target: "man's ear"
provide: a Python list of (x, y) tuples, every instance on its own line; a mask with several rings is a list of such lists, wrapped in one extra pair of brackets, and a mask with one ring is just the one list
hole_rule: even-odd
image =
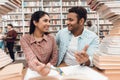
[(81, 18), (79, 22), (81, 26), (82, 25), (84, 24), (84, 18)]

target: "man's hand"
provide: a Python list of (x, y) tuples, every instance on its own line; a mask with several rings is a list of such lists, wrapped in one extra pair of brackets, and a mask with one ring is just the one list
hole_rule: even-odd
[(84, 64), (88, 66), (89, 64), (90, 66), (90, 62), (89, 57), (87, 53), (87, 50), (89, 46), (87, 44), (81, 52), (76, 52), (75, 55), (76, 60), (80, 63), (78, 64), (83, 64), (86, 63)]

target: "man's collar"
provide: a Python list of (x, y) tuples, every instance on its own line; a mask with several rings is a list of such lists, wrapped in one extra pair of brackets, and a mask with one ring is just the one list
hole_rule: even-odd
[(84, 27), (82, 34), (78, 36), (80, 37), (78, 38), (84, 38), (85, 31), (86, 31)]

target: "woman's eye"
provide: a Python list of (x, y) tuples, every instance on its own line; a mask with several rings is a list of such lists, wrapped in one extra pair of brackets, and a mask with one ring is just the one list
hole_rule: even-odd
[(49, 22), (50, 24), (50, 20), (46, 19), (42, 21), (47, 22)]

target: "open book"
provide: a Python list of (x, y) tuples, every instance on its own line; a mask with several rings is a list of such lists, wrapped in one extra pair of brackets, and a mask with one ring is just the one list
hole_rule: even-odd
[(28, 67), (24, 80), (97, 80), (95, 79), (100, 80), (108, 80), (108, 78), (94, 70), (86, 66), (75, 65), (75, 66), (60, 67), (60, 68), (64, 73), (64, 75), (63, 76), (59, 75), (56, 71), (52, 70), (50, 72), (48, 76), (46, 77), (41, 77), (37, 72), (33, 71), (31, 71)]

